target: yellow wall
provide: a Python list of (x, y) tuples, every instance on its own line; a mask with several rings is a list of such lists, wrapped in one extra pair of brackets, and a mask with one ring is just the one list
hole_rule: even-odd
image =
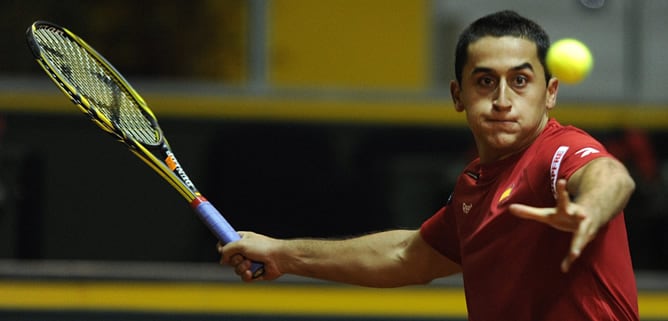
[(301, 0), (276, 0), (268, 2), (269, 8), (268, 36), (269, 40), (268, 60), (269, 85), (281, 87), (320, 87), (394, 89), (420, 89), (427, 86), (429, 80), (428, 69), (429, 58), (428, 41), (429, 16), (427, 1), (385, 0), (335, 0), (323, 1)]

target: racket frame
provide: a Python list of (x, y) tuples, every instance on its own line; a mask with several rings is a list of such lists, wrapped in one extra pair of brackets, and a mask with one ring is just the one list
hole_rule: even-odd
[[(238, 234), (212, 204), (199, 192), (178, 161), (160, 127), (156, 117), (144, 100), (138, 93), (113, 65), (82, 39), (67, 29), (52, 23), (44, 21), (35, 21), (26, 32), (27, 41), (33, 55), (39, 65), (56, 85), (91, 121), (118, 141), (126, 145), (130, 151), (157, 173), (178, 191), (180, 195), (186, 199), (201, 220), (218, 238), (224, 244), (236, 241), (240, 239)], [(36, 39), (35, 32), (42, 27), (63, 37), (69, 38), (78, 45), (113, 79), (115, 84), (133, 100), (158, 136), (158, 143), (154, 145), (147, 145), (128, 135), (115, 123), (95, 107), (93, 103), (73, 85), (45, 55), (41, 46)], [(254, 278), (260, 277), (264, 272), (264, 264), (253, 262), (252, 270)]]

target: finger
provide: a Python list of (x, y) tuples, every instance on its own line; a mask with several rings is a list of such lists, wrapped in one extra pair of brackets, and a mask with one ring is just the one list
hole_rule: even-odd
[(264, 280), (264, 276), (257, 277), (253, 277), (253, 275), (252, 271), (248, 270), (242, 275), (241, 276), (241, 277), (243, 281), (248, 283), (257, 281)]
[(220, 257), (219, 264), (223, 265), (227, 265), (226, 259), (223, 252), (223, 246), (219, 241), (216, 245), (217, 250), (220, 255), (221, 255)]
[(245, 261), (246, 261), (245, 257), (244, 257), (240, 254), (235, 254), (230, 257), (229, 262), (230, 265), (237, 266), (241, 264)]
[[(570, 269), (570, 268), (575, 260), (580, 257), (581, 252), (583, 248), (575, 248), (571, 247), (568, 254), (564, 259), (562, 262), (561, 267), (562, 272), (567, 273)], [(575, 243), (575, 241), (572, 242)], [(575, 235), (574, 238), (575, 240)]]
[(235, 273), (238, 275), (243, 276), (248, 272), (250, 272), (251, 262), (247, 260), (243, 260), (243, 258), (239, 263), (234, 265)]
[(252, 282), (257, 280), (261, 280), (265, 279), (261, 276), (262, 277), (254, 277), (253, 272), (252, 270), (251, 272), (252, 263), (250, 260), (246, 260), (244, 259), (239, 265), (235, 266), (235, 273), (240, 276), (243, 281), (246, 282)]
[(582, 230), (582, 229), (585, 224), (581, 224), (580, 228), (574, 233), (571, 246), (570, 249), (570, 255), (577, 257), (579, 256), (585, 246), (589, 241), (589, 237), (587, 234), (587, 232)]
[(570, 267), (575, 260), (580, 257), (582, 252), (586, 246), (593, 238), (595, 233), (591, 229), (589, 222), (583, 219), (578, 227), (578, 229), (574, 232), (570, 247), (569, 252), (567, 256), (562, 263), (562, 271), (567, 272)]
[(564, 259), (561, 264), (561, 269), (563, 273), (567, 273), (569, 271), (572, 264), (577, 258), (580, 255), (578, 254), (569, 253)]
[(574, 233), (573, 238), (571, 244), (569, 256), (574, 260), (579, 257), (582, 252), (587, 245), (595, 237), (595, 233), (592, 229), (590, 221), (586, 220), (582, 220), (578, 228)]
[(557, 211), (560, 213), (566, 213), (569, 206), (570, 200), (570, 196), (566, 188), (567, 186), (567, 181), (564, 179), (559, 179), (556, 186), (557, 204)]
[(232, 242), (225, 244), (220, 243), (222, 244), (219, 246), (219, 251), (223, 257), (224, 261), (227, 262), (231, 262), (232, 258), (235, 256), (240, 255), (244, 252), (242, 246), (241, 248), (238, 241), (234, 242)]
[(219, 259), (220, 264), (225, 265), (236, 266), (241, 263), (242, 260), (237, 259), (236, 257), (239, 256), (239, 257), (242, 255), (238, 254), (235, 254), (235, 255), (227, 257), (228, 256), (221, 256), (220, 261)]
[(512, 214), (522, 218), (535, 220), (543, 222), (547, 222), (548, 217), (556, 213), (555, 209), (551, 208), (538, 208), (525, 205), (521, 204), (512, 204), (509, 206), (509, 210)]

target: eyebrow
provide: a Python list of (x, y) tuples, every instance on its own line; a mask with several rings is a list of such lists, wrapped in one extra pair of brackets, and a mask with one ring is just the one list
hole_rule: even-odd
[[(533, 66), (530, 62), (526, 62), (524, 63), (514, 67), (510, 68), (510, 70), (517, 71), (525, 69), (530, 69), (533, 73), (534, 69)], [(493, 69), (488, 67), (476, 67), (472, 70), (471, 74), (484, 73), (489, 73), (493, 71)]]

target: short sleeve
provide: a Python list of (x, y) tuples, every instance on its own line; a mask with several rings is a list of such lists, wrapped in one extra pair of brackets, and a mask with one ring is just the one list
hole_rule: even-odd
[(568, 179), (572, 174), (592, 160), (602, 157), (613, 157), (600, 142), (585, 132), (574, 127), (566, 126), (555, 132), (541, 141), (539, 155), (551, 156), (549, 169), (551, 186), (553, 193), (556, 189), (556, 183), (560, 178)]
[(457, 264), (461, 264), (460, 243), (457, 231), (457, 227), (454, 215), (448, 215), (447, 206), (444, 206), (431, 217), (422, 224), (420, 231), (422, 237), (431, 247)]

